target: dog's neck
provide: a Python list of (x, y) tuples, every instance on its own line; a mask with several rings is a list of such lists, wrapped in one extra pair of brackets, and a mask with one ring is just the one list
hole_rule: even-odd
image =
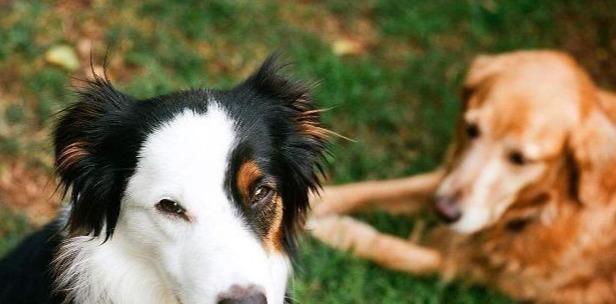
[(148, 261), (144, 255), (132, 251), (120, 234), (116, 234), (104, 244), (102, 237), (94, 238), (87, 236), (80, 236), (68, 238), (61, 246), (55, 258), (57, 290), (67, 295), (67, 302), (82, 303), (103, 303), (107, 304), (140, 303), (155, 303), (166, 304), (177, 303), (176, 299), (163, 278), (158, 272), (154, 263)]

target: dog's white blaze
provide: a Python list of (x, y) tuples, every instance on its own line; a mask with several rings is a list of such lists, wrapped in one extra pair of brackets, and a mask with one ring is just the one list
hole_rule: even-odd
[[(490, 209), (487, 205), (487, 201), (489, 196), (489, 192), (493, 190), (494, 182), (498, 180), (499, 176), (502, 171), (503, 164), (501, 160), (494, 156), (490, 159), (488, 159), (486, 165), (476, 174), (478, 175), (475, 182), (470, 190), (470, 194), (463, 208), (462, 217), (451, 226), (453, 230), (463, 233), (472, 233), (482, 228), (490, 222), (491, 218)], [(480, 157), (487, 154), (481, 153), (471, 153), (469, 157)], [(472, 159), (465, 163), (479, 163), (487, 160)]]
[[(283, 303), (290, 267), (288, 258), (280, 253), (268, 253), (237, 211), (224, 189), (229, 157), (235, 143), (234, 123), (215, 102), (211, 102), (207, 112), (201, 115), (188, 110), (178, 115), (148, 136), (140, 152), (136, 171), (129, 181), (122, 204), (122, 210), (113, 238), (99, 247), (100, 241), (87, 242), (96, 245), (95, 254), (83, 254), (84, 261), (79, 261), (87, 270), (91, 282), (105, 284), (109, 288), (106, 295), (114, 304), (135, 303), (145, 299), (147, 303), (208, 303), (215, 303), (220, 294), (229, 290), (233, 285), (242, 286), (254, 285), (261, 289), (268, 299), (268, 303)], [(171, 199), (181, 204), (188, 212), (189, 221), (162, 213), (154, 207), (163, 198)]]

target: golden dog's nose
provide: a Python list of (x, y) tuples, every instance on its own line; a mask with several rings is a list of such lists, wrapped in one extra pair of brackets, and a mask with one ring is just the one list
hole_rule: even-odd
[(458, 220), (462, 216), (462, 212), (458, 202), (459, 195), (454, 195), (452, 196), (437, 196), (435, 199), (435, 209), (437, 214), (441, 219), (447, 223), (452, 223)]

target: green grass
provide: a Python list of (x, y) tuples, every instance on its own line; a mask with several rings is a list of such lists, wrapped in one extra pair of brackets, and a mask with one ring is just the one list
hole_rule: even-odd
[[(45, 63), (44, 53), (50, 47), (61, 43), (76, 46), (84, 41), (93, 42), (94, 63), (100, 63), (109, 47), (109, 73), (116, 84), (133, 95), (143, 97), (191, 87), (228, 87), (247, 75), (269, 52), (280, 48), (293, 63), (298, 77), (319, 83), (313, 94), (320, 107), (333, 109), (324, 114), (324, 122), (335, 131), (358, 141), (352, 142), (337, 140), (332, 145), (333, 158), (329, 170), (333, 183), (402, 176), (433, 169), (443, 157), (459, 109), (458, 94), (465, 70), (472, 58), (480, 53), (505, 51), (523, 48), (564, 48), (573, 52), (603, 85), (613, 87), (616, 67), (607, 60), (616, 52), (613, 40), (616, 8), (613, 2), (557, 1), (421, 1), (367, 0), (351, 4), (341, 0), (316, 1), (301, 5), (268, 1), (173, 1), (159, 0), (138, 2), (112, 0), (99, 1), (76, 12), (49, 1), (14, 2), (0, 7), (0, 156), (46, 160), (51, 152), (46, 136), (52, 114), (73, 100), (67, 88), (73, 76), (84, 77), (83, 70), (71, 73)], [(388, 271), (325, 247), (313, 240), (304, 238), (293, 285), (298, 303), (508, 303), (508, 299), (494, 291), (457, 282), (444, 284), (436, 278), (418, 278)], [(6, 251), (29, 228), (21, 215), (0, 211), (0, 253)], [(366, 52), (356, 56), (338, 56), (332, 51), (331, 40), (347, 36), (366, 41)], [(404, 236), (411, 224), (408, 220), (376, 214), (363, 217), (383, 230)]]

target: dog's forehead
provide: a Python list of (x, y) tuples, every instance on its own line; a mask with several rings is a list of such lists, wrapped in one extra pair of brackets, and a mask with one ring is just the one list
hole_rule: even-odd
[[(534, 158), (546, 158), (558, 153), (563, 146), (569, 126), (566, 118), (561, 115), (556, 116), (551, 113), (549, 109), (539, 109), (529, 106), (524, 102), (516, 102), (512, 99), (511, 106), (506, 112), (496, 107), (488, 107), (478, 110), (471, 110), (465, 113), (465, 118), (469, 121), (476, 123), (480, 126), (482, 134), (490, 139), (494, 142), (502, 144), (506, 150), (518, 150), (523, 152), (527, 157)], [(562, 120), (555, 120), (554, 117), (562, 117)]]
[(235, 123), (220, 105), (211, 100), (205, 112), (197, 112), (190, 109), (185, 109), (179, 112), (166, 122), (153, 130), (146, 138), (139, 153), (138, 172), (150, 175), (156, 175), (157, 179), (181, 180), (205, 184), (219, 184), (223, 180), (229, 157), (236, 141)]
[(472, 96), (467, 110), (464, 114), (465, 120), (479, 124), (484, 133), (498, 140), (504, 139), (533, 147), (537, 154), (554, 153), (559, 149), (567, 131), (573, 127), (577, 121), (580, 85), (576, 80), (574, 71), (565, 65), (557, 62), (542, 64), (534, 62), (517, 67), (511, 71), (505, 71), (493, 78), (483, 87), (478, 88), (477, 92)]

